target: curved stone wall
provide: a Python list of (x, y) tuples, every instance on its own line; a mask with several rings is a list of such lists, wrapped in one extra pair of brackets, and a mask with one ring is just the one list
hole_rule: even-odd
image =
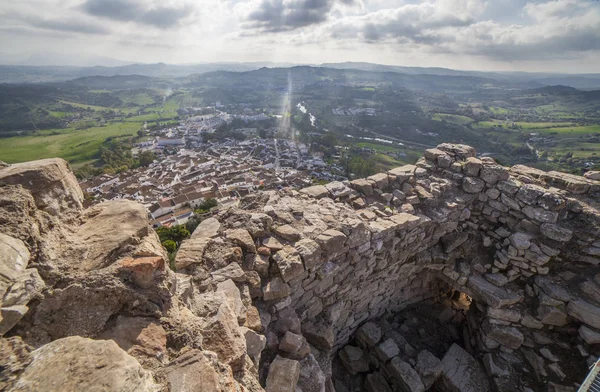
[[(1, 288), (0, 351), (9, 353), (10, 365), (3, 370), (0, 386), (11, 389), (50, 342), (70, 355), (94, 343), (69, 336), (113, 340), (137, 362), (121, 356), (139, 376), (140, 390), (262, 391), (333, 391), (331, 362), (339, 352), (357, 358), (371, 388), (421, 390), (435, 382), (449, 390), (468, 377), (445, 365), (483, 362), (496, 390), (538, 390), (546, 384), (555, 390), (574, 387), (588, 363), (600, 355), (600, 181), (556, 172), (544, 172), (522, 166), (502, 167), (489, 158), (477, 158), (474, 149), (465, 145), (444, 144), (429, 150), (419, 162), (351, 182), (335, 182), (303, 189), (259, 193), (242, 199), (238, 205), (202, 222), (177, 253), (174, 272), (164, 266), (168, 260), (140, 205), (124, 201), (104, 203), (85, 210), (80, 207), (81, 193), (64, 160), (51, 160), (0, 169), (0, 257)], [(468, 314), (470, 354), (456, 345), (447, 352), (440, 369), (427, 353), (396, 353), (384, 332), (378, 339), (364, 336), (374, 323), (421, 302), (435, 303), (452, 288), (473, 297), (476, 309)], [(81, 355), (81, 370), (108, 359)], [(364, 364), (359, 357), (373, 353), (380, 359)], [(99, 379), (108, 376), (99, 371), (89, 373)], [(53, 374), (50, 370), (43, 375), (51, 383)], [(73, 376), (87, 377), (85, 370)]]

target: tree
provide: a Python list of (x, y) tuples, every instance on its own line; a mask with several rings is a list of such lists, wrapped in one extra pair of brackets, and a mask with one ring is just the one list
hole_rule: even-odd
[(167, 240), (162, 242), (163, 247), (168, 251), (166, 252), (172, 253), (176, 251), (177, 249), (177, 243), (171, 240)]
[(150, 151), (142, 151), (139, 155), (139, 162), (140, 166), (146, 167), (150, 165), (153, 161), (157, 159), (156, 155), (154, 152)]

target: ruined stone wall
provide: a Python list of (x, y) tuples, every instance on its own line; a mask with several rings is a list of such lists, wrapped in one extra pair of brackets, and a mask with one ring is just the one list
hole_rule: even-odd
[[(303, 189), (259, 193), (242, 199), (239, 205), (202, 222), (189, 239), (183, 242), (174, 261), (175, 273), (165, 266), (167, 259), (140, 205), (128, 202), (108, 202), (84, 211), (81, 207), (81, 194), (63, 160), (0, 168), (0, 231), (0, 246), (7, 251), (0, 264), (2, 304), (1, 344), (23, 362), (11, 366), (10, 385), (20, 378), (28, 382), (27, 363), (42, 357), (44, 347), (74, 336), (112, 340), (137, 360), (136, 365), (123, 356), (133, 369), (140, 365), (152, 375), (152, 381), (142, 371), (141, 390), (262, 390), (261, 384), (269, 391), (332, 391), (331, 361), (367, 322), (427, 300), (435, 302), (452, 288), (472, 296), (478, 311), (471, 316), (470, 345), (491, 364), (502, 360), (502, 355), (515, 355), (539, 382), (574, 383), (564, 364), (547, 353), (577, 347), (579, 361), (591, 361), (600, 337), (600, 181), (556, 172), (548, 173), (521, 166), (504, 168), (489, 158), (478, 159), (471, 146), (444, 144), (427, 151), (419, 162), (351, 182), (335, 182)], [(403, 369), (414, 375), (419, 362), (396, 355), (367, 370), (389, 375)], [(491, 365), (487, 369), (498, 390), (517, 390)], [(70, 339), (63, 345), (74, 352), (94, 343)], [(40, 373), (40, 362), (35, 373), (52, 380), (53, 372)], [(525, 383), (518, 387), (524, 391), (535, 386)]]

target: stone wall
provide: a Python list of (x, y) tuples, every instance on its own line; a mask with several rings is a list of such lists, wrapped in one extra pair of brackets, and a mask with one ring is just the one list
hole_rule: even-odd
[[(473, 148), (462, 145), (444, 144), (429, 150), (419, 162), (352, 182), (335, 182), (303, 189), (259, 193), (242, 199), (239, 205), (202, 222), (177, 253), (174, 272), (165, 267), (166, 257), (148, 223), (144, 210), (133, 202), (109, 202), (83, 211), (80, 195), (63, 160), (47, 161), (0, 169), (0, 231), (3, 254), (0, 285), (3, 297), (0, 343), (17, 358), (2, 380), (31, 382), (26, 369), (48, 343), (57, 344), (70, 336), (113, 340), (152, 375), (154, 382), (139, 371), (141, 390), (221, 390), (314, 391), (333, 390), (331, 361), (356, 340), (356, 332), (371, 320), (379, 319), (424, 301), (435, 302), (451, 288), (473, 297), (477, 312), (469, 313), (471, 354), (453, 347), (441, 363), (484, 361), (497, 390), (526, 390), (543, 384), (572, 386), (578, 373), (554, 356), (569, 353), (574, 368), (594, 358), (600, 338), (600, 181), (556, 172), (548, 173), (521, 166), (504, 168), (489, 158), (478, 159)], [(407, 389), (397, 374), (419, 376), (417, 359), (396, 355), (367, 368), (371, 380)], [(440, 372), (445, 384), (458, 382), (454, 369)], [(523, 363), (498, 371), (496, 364), (507, 362), (508, 357)], [(520, 367), (535, 375), (532, 382), (519, 376)], [(68, 340), (65, 347), (90, 345), (88, 341)], [(20, 181), (33, 176), (43, 182)]]

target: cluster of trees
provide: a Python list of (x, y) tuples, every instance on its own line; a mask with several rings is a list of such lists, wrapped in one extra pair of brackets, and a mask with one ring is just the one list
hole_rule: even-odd
[(135, 158), (131, 152), (132, 138), (127, 136), (109, 137), (101, 144), (97, 156), (98, 160), (94, 166), (88, 164), (82, 167), (76, 172), (76, 176), (81, 179), (103, 174), (116, 174), (131, 169), (149, 166), (157, 157), (155, 153), (151, 151), (142, 151)]
[(160, 227), (156, 229), (156, 231), (163, 246), (170, 254), (174, 253), (179, 247), (182, 241), (190, 237), (191, 233), (190, 232), (185, 225), (176, 225), (171, 227)]

